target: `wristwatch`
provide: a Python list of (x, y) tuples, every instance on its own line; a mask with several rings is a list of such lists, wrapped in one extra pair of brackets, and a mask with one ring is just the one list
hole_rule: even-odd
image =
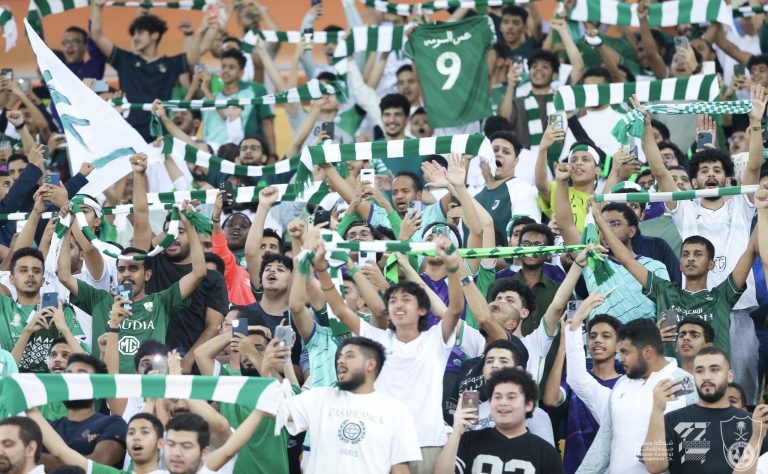
[(460, 282), (462, 286), (466, 286), (474, 282), (474, 280), (472, 276), (471, 275), (467, 275), (461, 279)]

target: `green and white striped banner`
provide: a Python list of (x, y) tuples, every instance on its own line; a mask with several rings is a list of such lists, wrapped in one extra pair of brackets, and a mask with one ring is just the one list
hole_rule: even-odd
[[(71, 10), (81, 8), (85, 8), (90, 6), (89, 0), (30, 0), (28, 9), (27, 18), (30, 23), (36, 31), (40, 31), (42, 27), (42, 19), (46, 16), (62, 13)], [(181, 0), (176, 2), (164, 1), (113, 1), (107, 2), (107, 6), (139, 7), (146, 8), (166, 8), (190, 10), (201, 10), (210, 4), (215, 4), (218, 0)]]
[(559, 88), (555, 96), (554, 103), (555, 109), (559, 111), (572, 111), (585, 107), (595, 107), (608, 104), (617, 105), (627, 102), (632, 95), (636, 94), (641, 103), (665, 101), (713, 101), (718, 97), (719, 91), (718, 83), (716, 74), (710, 74), (679, 78), (670, 78), (658, 80), (624, 83), (596, 84), (565, 86)]
[(596, 194), (594, 197), (596, 202), (646, 203), (655, 202), (691, 200), (702, 198), (710, 198), (754, 193), (759, 189), (760, 185), (746, 185), (744, 186), (738, 186), (695, 190), (683, 191), (643, 193), (645, 192)]
[[(733, 25), (732, 9), (722, 0), (673, 0), (659, 3), (651, 3), (648, 17), (648, 21), (651, 27), (669, 27), (683, 24), (696, 23), (707, 23), (716, 21), (728, 25)], [(568, 19), (581, 22), (593, 22), (607, 25), (630, 26), (639, 27), (639, 20), (636, 12), (638, 3), (622, 3), (615, 0), (576, 0), (576, 4), (568, 14)]]
[(396, 14), (402, 16), (411, 16), (419, 5), (423, 12), (433, 12), (441, 10), (446, 10), (450, 8), (464, 8), (475, 9), (481, 12), (485, 12), (488, 7), (495, 7), (512, 4), (523, 5), (529, 4), (531, 0), (438, 0), (414, 4), (394, 3), (383, 0), (361, 0), (361, 3), (378, 11), (386, 13)]
[(270, 378), (230, 376), (152, 375), (118, 374), (44, 374), (19, 373), (0, 379), (1, 404), (7, 413), (15, 414), (53, 402), (80, 400), (119, 398), (161, 398), (206, 400), (255, 407), (262, 391), (276, 379)]
[(750, 17), (754, 16), (758, 14), (764, 14), (768, 12), (768, 5), (746, 5), (733, 9), (733, 17)]
[(15, 45), (18, 38), (18, 30), (11, 10), (0, 6), (0, 29), (2, 29), (3, 36), (5, 40), (5, 53), (9, 52)]
[[(657, 104), (645, 106), (645, 110), (651, 114), (664, 114), (668, 115), (689, 114), (704, 114), (711, 115), (734, 114), (746, 114), (752, 110), (752, 103), (748, 99), (739, 101), (717, 102), (698, 102), (686, 104)], [(643, 113), (637, 109), (633, 109), (618, 121), (612, 130), (612, 134), (621, 144), (629, 144), (629, 136), (642, 138), (644, 131), (644, 122)]]
[[(345, 251), (358, 252), (362, 251), (379, 253), (398, 252), (411, 255), (421, 255), (434, 256), (436, 247), (434, 242), (373, 241), (372, 241), (331, 241), (325, 243), (326, 251)], [(462, 258), (496, 258), (540, 256), (582, 251), (587, 245), (572, 245), (570, 246), (547, 246), (513, 247), (463, 248), (457, 250)]]
[(402, 50), (407, 40), (404, 26), (378, 26), (374, 27), (360, 26), (352, 29), (350, 33), (346, 36), (344, 41), (340, 41), (334, 52), (334, 58), (345, 58), (354, 52), (390, 52)]
[(162, 153), (182, 157), (186, 162), (207, 168), (211, 171), (219, 171), (225, 174), (240, 176), (256, 177), (270, 175), (281, 174), (296, 170), (299, 163), (299, 158), (298, 156), (283, 160), (273, 164), (261, 166), (253, 166), (239, 165), (206, 152), (173, 137), (167, 134), (163, 140), (163, 144)]
[[(251, 53), (259, 40), (269, 43), (289, 43), (296, 44), (300, 43), (305, 33), (298, 31), (255, 30), (249, 30), (246, 34), (241, 42), (241, 47), (244, 53)], [(314, 31), (311, 36), (312, 43), (317, 44), (338, 43), (340, 38), (344, 36), (344, 31), (334, 31), (330, 32), (322, 31)]]
[[(280, 92), (252, 98), (211, 100), (206, 99), (198, 100), (170, 100), (161, 102), (164, 108), (171, 110), (192, 110), (217, 109), (231, 107), (242, 107), (252, 105), (268, 105), (288, 103), (299, 103), (319, 99), (326, 95), (336, 95), (345, 96), (344, 91), (345, 87), (339, 82), (335, 81), (326, 85), (315, 78), (303, 85)], [(152, 111), (152, 103), (130, 103), (122, 97), (108, 101), (111, 105), (126, 109)]]

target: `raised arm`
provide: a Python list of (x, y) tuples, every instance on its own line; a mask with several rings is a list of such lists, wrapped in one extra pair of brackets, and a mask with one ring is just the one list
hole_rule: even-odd
[(645, 53), (648, 59), (649, 66), (657, 79), (662, 79), (666, 77), (667, 73), (667, 67), (657, 49), (657, 45), (653, 37), (652, 31), (648, 21), (649, 8), (649, 0), (643, 0), (638, 4), (637, 11), (637, 15), (639, 19), (640, 26), (641, 42)]
[(77, 279), (72, 275), (69, 249), (70, 249), (71, 232), (67, 230), (62, 238), (61, 249), (59, 256), (57, 274), (58, 278), (62, 285), (68, 289), (71, 297), (76, 297), (78, 293)]
[(152, 232), (149, 221), (149, 212), (147, 195), (148, 191), (146, 173), (147, 161), (147, 157), (144, 153), (139, 153), (130, 158), (134, 178), (133, 189), (133, 223), (134, 231), (132, 245), (145, 251), (149, 251), (152, 245)]
[(624, 244), (619, 239), (611, 230), (609, 225), (603, 217), (598, 206), (592, 206), (592, 214), (596, 224), (600, 232), (612, 254), (632, 275), (644, 288), (648, 289), (649, 285), (649, 271), (635, 259), (634, 253)]
[(439, 237), (435, 239), (437, 256), (441, 257), (445, 263), (448, 273), (448, 292), (449, 304), (441, 321), (442, 332), (444, 341), (448, 342), (453, 334), (463, 311), (464, 307), (464, 298), (461, 284), (459, 279), (458, 272), (464, 265), (463, 259), (459, 256), (458, 251), (450, 242), (450, 240), (444, 237)]
[(195, 228), (189, 221), (183, 211), (179, 213), (180, 220), (183, 225), (188, 237), (190, 255), (192, 266), (192, 271), (180, 279), (179, 286), (180, 294), (182, 299), (187, 299), (202, 281), (205, 277), (207, 270), (203, 249), (199, 239), (198, 234)]
[(66, 465), (78, 466), (84, 470), (88, 469), (88, 459), (70, 447), (51, 426), (49, 422), (42, 415), (37, 408), (33, 408), (27, 411), (27, 416), (38, 425), (42, 433), (43, 444), (48, 452)]
[(328, 263), (325, 257), (325, 244), (320, 237), (308, 242), (308, 246), (314, 253), (312, 264), (317, 273), (321, 288), (325, 295), (329, 305), (334, 314), (338, 316), (342, 323), (348, 327), (355, 334), (360, 334), (360, 321), (356, 313), (346, 305), (338, 291), (336, 289), (328, 271)]
[(567, 23), (564, 19), (555, 18), (550, 21), (551, 28), (558, 32), (564, 47), (570, 64), (572, 68), (569, 78), (569, 84), (575, 84), (579, 82), (584, 72), (584, 61), (582, 56), (570, 33)]
[(108, 0), (93, 0), (92, 4), (90, 20), (90, 39), (92, 39), (102, 53), (107, 59), (111, 58), (112, 53), (114, 48), (114, 44), (108, 38), (103, 35), (102, 26), (103, 8), (107, 1)]
[[(309, 313), (306, 306), (307, 302), (307, 291), (306, 291), (308, 276), (300, 271), (297, 271), (293, 276), (290, 292), (289, 305), (289, 310), (292, 316), (292, 320), (296, 326), (298, 332), (302, 339), (302, 342), (306, 344), (309, 340), (315, 327), (315, 323)], [(297, 254), (294, 258), (294, 268), (299, 269), (301, 264)]]
[(561, 129), (554, 129), (553, 124), (549, 124), (546, 129), (542, 137), (539, 148), (535, 165), (535, 184), (540, 197), (545, 204), (549, 205), (551, 198), (551, 186), (548, 174), (548, 162), (547, 157), (548, 151), (555, 141), (563, 141), (565, 137), (565, 132)]
[[(731, 277), (736, 288), (741, 288), (745, 286), (749, 274), (752, 269), (753, 264), (758, 252), (758, 233), (756, 229), (752, 234), (749, 242), (744, 252), (737, 262), (731, 274)], [(764, 234), (765, 236), (764, 240), (768, 240), (768, 235)]]
[(590, 245), (586, 248), (574, 259), (574, 263), (569, 270), (565, 278), (558, 288), (554, 296), (543, 317), (547, 334), (552, 335), (556, 332), (559, 319), (562, 315), (566, 308), (567, 304), (571, 297), (578, 281), (582, 274), (581, 270), (586, 263), (587, 255), (591, 252), (602, 251), (602, 247)]
[[(749, 114), (749, 125), (750, 143), (747, 163), (742, 177), (736, 177), (741, 180), (741, 185), (757, 184), (759, 182), (761, 165), (764, 163), (763, 154), (763, 148), (762, 129), (761, 122), (765, 112), (767, 95), (764, 86), (753, 82), (750, 92), (750, 97), (753, 107)], [(751, 200), (752, 196), (748, 195)]]
[[(561, 383), (565, 360), (566, 346), (566, 340), (564, 332), (560, 336), (559, 345), (557, 353), (551, 370), (547, 378), (542, 399), (543, 404), (550, 407), (559, 407), (566, 401), (564, 393), (562, 388)], [(560, 321), (563, 328), (565, 323), (565, 317), (564, 314)]]
[(261, 245), (267, 216), (272, 206), (277, 201), (278, 195), (278, 189), (273, 187), (263, 188), (259, 193), (259, 200), (255, 217), (248, 233), (245, 245), (245, 254), (247, 267), (250, 277), (252, 287), (256, 289), (261, 286), (261, 275), (259, 274), (261, 265)]
[(657, 383), (653, 390), (653, 405), (645, 441), (641, 450), (641, 460), (649, 472), (654, 473), (661, 473), (667, 470), (669, 462), (666, 456), (660, 456), (658, 450), (659, 446), (667, 446), (666, 439), (664, 413), (667, 401), (677, 400), (673, 394), (678, 388), (677, 384), (673, 379), (665, 378)]
[(215, 359), (218, 354), (229, 344), (232, 337), (231, 333), (224, 332), (204, 342), (194, 349), (194, 353), (195, 361), (200, 371), (201, 375), (214, 375)]
[(768, 236), (768, 209), (768, 185), (764, 184), (762, 189), (758, 190), (755, 194), (755, 204), (757, 208), (757, 214), (758, 218), (757, 227), (754, 233), (758, 233), (758, 245), (759, 253), (763, 266), (764, 271), (768, 274)]
[(208, 454), (205, 460), (205, 464), (206, 468), (216, 473), (239, 452), (251, 438), (261, 422), (263, 417), (263, 412), (257, 410), (253, 410), (240, 425), (235, 432), (230, 435), (224, 445)]
[(574, 221), (568, 193), (569, 187), (568, 183), (571, 173), (570, 164), (563, 163), (556, 166), (555, 173), (555, 214), (558, 227), (566, 245), (575, 245), (580, 242), (581, 236), (576, 227)]
[(522, 77), (523, 71), (522, 64), (517, 64), (513, 63), (509, 68), (507, 76), (507, 86), (502, 100), (499, 106), (498, 115), (509, 119), (514, 120), (513, 114), (514, 110), (514, 100), (516, 96), (516, 89)]

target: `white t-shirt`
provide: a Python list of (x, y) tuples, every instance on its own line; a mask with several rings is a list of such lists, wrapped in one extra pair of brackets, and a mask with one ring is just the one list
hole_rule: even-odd
[[(725, 281), (735, 267), (737, 262), (747, 247), (750, 239), (750, 227), (756, 211), (754, 204), (750, 202), (746, 195), (738, 195), (727, 200), (723, 206), (715, 210), (707, 209), (701, 206), (699, 200), (689, 201), (678, 201), (676, 208), (670, 211), (670, 215), (679, 232), (682, 239), (695, 235), (703, 236), (713, 244), (715, 249), (715, 268), (709, 272), (707, 284), (710, 289)], [(733, 309), (749, 309), (757, 306), (754, 277), (751, 271), (747, 279), (747, 288)]]
[(375, 340), (386, 348), (386, 361), (375, 384), (376, 390), (396, 398), (406, 404), (415, 420), (418, 433), (419, 446), (424, 447), (444, 446), (447, 440), (446, 426), (443, 420), (442, 410), (443, 376), (450, 353), (455, 341), (455, 330), (447, 342), (443, 339), (442, 322), (421, 333), (416, 339), (407, 343), (398, 340), (394, 331), (378, 329), (361, 320), (359, 335)]
[(304, 392), (287, 401), (291, 419), (286, 426), (289, 433), (296, 434), (305, 431), (312, 437), (312, 449), (308, 453), (309, 458), (306, 464), (305, 473), (355, 472), (360, 473), (389, 473), (393, 465), (411, 461), (422, 460), (414, 422), (408, 408), (398, 400), (377, 391), (367, 394), (357, 394), (328, 387), (318, 387)]

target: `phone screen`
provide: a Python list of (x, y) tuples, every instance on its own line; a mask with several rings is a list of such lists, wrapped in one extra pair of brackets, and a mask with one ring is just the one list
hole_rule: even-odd
[(120, 295), (124, 299), (129, 302), (124, 304), (124, 308), (129, 309), (127, 310), (132, 310), (132, 296), (133, 298), (132, 289), (132, 283), (126, 282), (117, 286), (117, 290)]

